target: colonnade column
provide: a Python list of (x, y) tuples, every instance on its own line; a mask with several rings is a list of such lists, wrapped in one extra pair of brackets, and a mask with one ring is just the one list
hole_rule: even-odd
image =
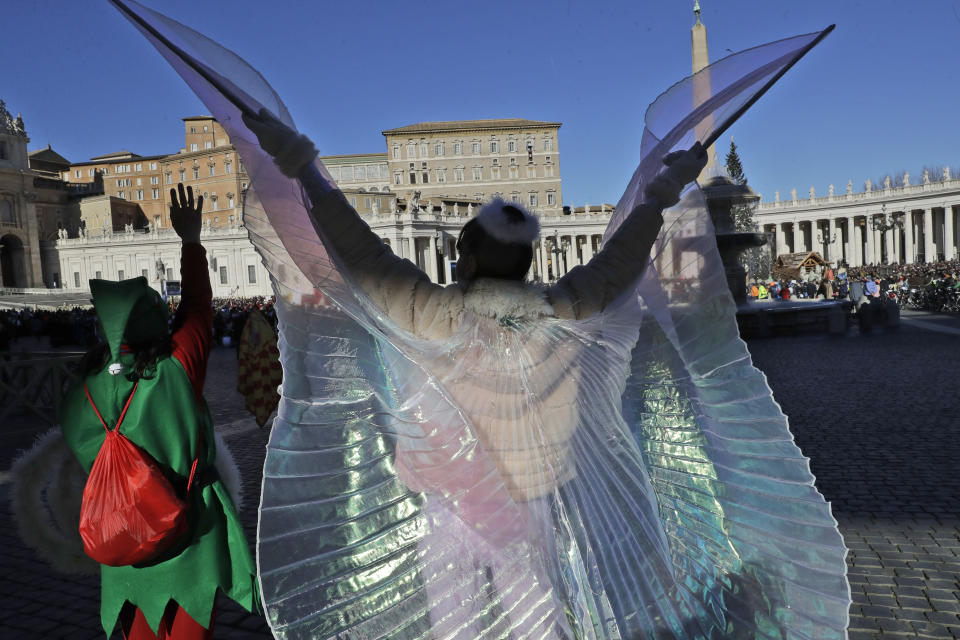
[(561, 255), (562, 245), (560, 234), (554, 235), (551, 251), (551, 258), (553, 266), (553, 272), (554, 278), (558, 279), (565, 274), (563, 259)]
[(892, 227), (885, 231), (886, 259), (886, 263), (890, 264), (899, 262), (898, 255), (897, 244), (896, 240), (899, 234), (896, 227)]
[(438, 283), (437, 245), (435, 235), (431, 234), (429, 237), (428, 248), (428, 254), (426, 262), (428, 270), (428, 275), (433, 283)]
[(588, 234), (585, 238), (586, 241), (583, 248), (583, 264), (589, 263), (592, 258), (594, 254), (593, 249), (593, 236)]
[(911, 264), (915, 262), (915, 239), (914, 218), (912, 210), (904, 213), (904, 225), (905, 243), (904, 256), (906, 264)]
[(936, 248), (933, 230), (933, 209), (925, 209), (923, 212), (923, 223), (924, 245), (925, 254), (923, 259), (927, 263), (931, 263), (936, 261)]
[(442, 254), (443, 256), (443, 263), (445, 279), (445, 284), (453, 284), (453, 277), (451, 265), (451, 260), (452, 256), (446, 254), (445, 250)]
[(566, 263), (568, 271), (573, 268), (576, 264), (577, 247), (576, 246), (576, 236), (572, 234), (569, 238), (569, 243), (567, 249), (567, 261)]
[(884, 262), (884, 256), (883, 252), (884, 248), (884, 232), (878, 228), (873, 231), (872, 237), (874, 244), (874, 255), (873, 264), (880, 264)]
[(824, 241), (822, 228), (819, 220), (813, 220), (810, 222), (811, 240), (812, 250), (818, 253), (822, 257), (824, 257)]
[(849, 217), (835, 220), (836, 227), (837, 239), (839, 249), (838, 262), (840, 258), (849, 263), (850, 259), (850, 248)]
[(952, 205), (945, 205), (944, 210), (944, 248), (945, 260), (952, 260), (956, 254), (956, 231), (954, 223), (954, 215)]
[(543, 277), (544, 282), (549, 282), (551, 277), (549, 259), (550, 255), (548, 237), (541, 237), (541, 246), (540, 250), (543, 267)]
[(539, 245), (537, 253), (539, 268), (539, 274), (541, 281), (545, 283), (549, 281), (546, 247), (546, 238), (542, 236), (539, 240)]
[(853, 249), (851, 255), (848, 259), (850, 266), (863, 266), (863, 228), (859, 225), (857, 220), (854, 218), (852, 222)]
[(830, 243), (830, 259), (835, 263), (841, 262), (844, 256), (843, 229), (843, 225), (846, 224), (843, 218), (839, 218), (833, 221), (833, 228), (830, 233), (830, 238), (834, 241)]
[(450, 264), (452, 257), (450, 250), (448, 239), (445, 238), (442, 232), (439, 241), (439, 246), (438, 246), (441, 259), (442, 269), (445, 284), (450, 284), (453, 282), (452, 275), (452, 270)]
[(540, 241), (539, 238), (532, 243), (532, 254), (533, 276), (534, 280), (541, 277), (542, 271), (542, 267), (540, 257)]
[(876, 264), (875, 252), (874, 232), (870, 224), (871, 220), (869, 216), (865, 218), (865, 225), (863, 228), (863, 232), (866, 240), (865, 247), (864, 264)]
[(778, 227), (776, 235), (777, 249), (777, 254), (780, 255), (790, 253), (789, 247), (787, 243), (787, 229), (788, 225), (792, 229), (793, 224), (788, 222), (786, 223), (781, 223)]

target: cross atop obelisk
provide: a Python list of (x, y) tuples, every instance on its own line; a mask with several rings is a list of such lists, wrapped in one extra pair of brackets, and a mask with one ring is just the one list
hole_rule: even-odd
[[(692, 53), (692, 70), (695, 75), (709, 65), (709, 59), (706, 28), (702, 23), (700, 17), (701, 9), (699, 0), (695, 0), (694, 11), (696, 22), (691, 31)], [(694, 98), (697, 106), (708, 99), (712, 95), (710, 79), (708, 73), (703, 73), (694, 78)], [(708, 162), (704, 170), (704, 174), (715, 166), (716, 162), (715, 150), (712, 146), (707, 150)], [(712, 128), (712, 121), (707, 120), (699, 129)], [(698, 129), (697, 134), (697, 139), (703, 139), (705, 135), (701, 135)]]

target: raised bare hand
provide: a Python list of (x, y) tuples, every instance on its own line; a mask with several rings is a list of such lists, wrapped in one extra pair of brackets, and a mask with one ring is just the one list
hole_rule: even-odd
[(200, 243), (200, 235), (202, 224), (202, 216), (203, 196), (198, 196), (195, 206), (192, 186), (187, 186), (185, 191), (183, 183), (179, 183), (177, 189), (171, 188), (170, 193), (171, 198), (170, 217), (173, 228), (184, 243)]

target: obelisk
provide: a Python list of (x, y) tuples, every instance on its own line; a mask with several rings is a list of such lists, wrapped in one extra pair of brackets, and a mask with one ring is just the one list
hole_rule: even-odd
[[(709, 72), (698, 73), (709, 65), (709, 59), (706, 28), (702, 23), (700, 17), (701, 9), (699, 0), (695, 0), (694, 11), (696, 22), (691, 31), (692, 53), (692, 69), (694, 76), (694, 109), (710, 98), (712, 94)], [(695, 130), (696, 136), (699, 141), (704, 139), (713, 126), (712, 116), (705, 119)], [(712, 170), (716, 164), (715, 148), (711, 146), (707, 151), (709, 161), (701, 174), (702, 178), (707, 176)]]

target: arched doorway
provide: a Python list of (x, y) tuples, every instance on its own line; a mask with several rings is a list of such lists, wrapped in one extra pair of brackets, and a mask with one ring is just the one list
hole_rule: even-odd
[(9, 234), (0, 238), (0, 274), (2, 274), (2, 286), (22, 288), (27, 287), (23, 244), (19, 237)]

